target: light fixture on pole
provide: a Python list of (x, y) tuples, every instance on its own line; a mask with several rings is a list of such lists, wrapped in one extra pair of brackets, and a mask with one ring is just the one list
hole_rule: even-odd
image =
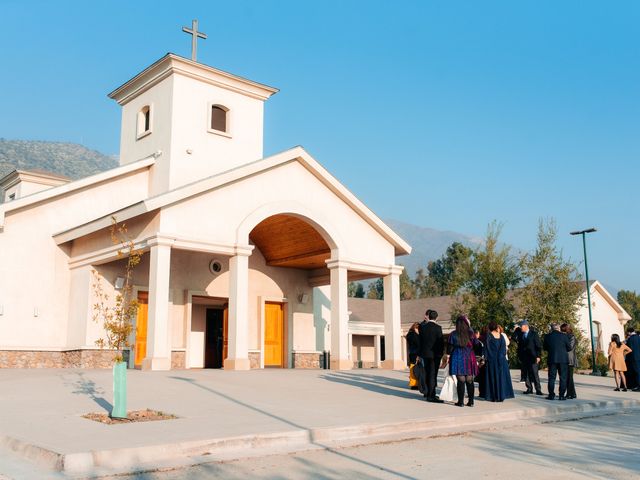
[(592, 364), (592, 375), (596, 375), (596, 364), (595, 343), (593, 331), (592, 308), (590, 296), (590, 290), (588, 269), (586, 245), (586, 234), (596, 232), (597, 228), (590, 228), (585, 230), (570, 232), (571, 235), (582, 235), (585, 268), (585, 276), (587, 295), (589, 318), (589, 323), (591, 342)]

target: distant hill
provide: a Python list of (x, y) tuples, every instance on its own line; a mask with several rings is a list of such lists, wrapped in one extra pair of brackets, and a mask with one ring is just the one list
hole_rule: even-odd
[(448, 247), (454, 242), (458, 242), (471, 248), (476, 248), (482, 244), (483, 239), (455, 232), (438, 230), (414, 225), (391, 219), (384, 219), (385, 223), (390, 227), (412, 246), (413, 249), (411, 255), (398, 257), (396, 262), (405, 266), (407, 272), (412, 279), (415, 275), (415, 272), (420, 268), (425, 268), (428, 262), (440, 258), (445, 252)]
[(8, 140), (0, 138), (0, 178), (9, 173), (14, 169), (28, 170), (33, 169), (39, 169), (66, 176), (72, 179), (77, 179), (116, 167), (118, 163), (117, 159), (87, 148), (79, 144), (58, 142), (22, 140)]

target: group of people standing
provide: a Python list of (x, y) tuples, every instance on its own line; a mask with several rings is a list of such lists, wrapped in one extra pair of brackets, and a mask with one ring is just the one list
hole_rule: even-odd
[(473, 408), (475, 399), (475, 381), (481, 371), (483, 375), (479, 379), (479, 396), (489, 401), (501, 402), (514, 396), (507, 358), (508, 339), (501, 332), (496, 322), (490, 322), (484, 343), (470, 325), (469, 319), (464, 314), (457, 318), (455, 328), (446, 341), (441, 327), (436, 321), (438, 316), (436, 311), (430, 309), (425, 312), (423, 323), (414, 323), (407, 334), (408, 353), (410, 368), (410, 382), (415, 383), (415, 387), (421, 391), (428, 402), (444, 403), (436, 394), (438, 368), (449, 367), (449, 375), (456, 379), (457, 401), (455, 405), (464, 407), (465, 389), (468, 399), (466, 405)]
[[(406, 336), (410, 371), (410, 385), (421, 392), (429, 403), (444, 403), (436, 394), (438, 369), (448, 367), (448, 374), (455, 379), (458, 401), (454, 404), (460, 407), (464, 406), (465, 390), (468, 400), (466, 405), (472, 407), (475, 400), (475, 381), (479, 386), (478, 396), (492, 402), (501, 402), (514, 396), (508, 361), (508, 348), (510, 340), (499, 325), (493, 320), (480, 332), (474, 332), (467, 317), (462, 315), (456, 319), (454, 331), (446, 339), (441, 326), (437, 323), (438, 313), (434, 310), (428, 309), (422, 322), (413, 324)], [(547, 351), (548, 381), (548, 392), (545, 398), (549, 400), (565, 400), (577, 398), (574, 380), (574, 369), (579, 365), (576, 350), (576, 338), (569, 324), (552, 324), (549, 332), (542, 340), (536, 331), (531, 328), (527, 320), (521, 320), (510, 339), (517, 344), (517, 354), (521, 367), (521, 380), (527, 385), (524, 394), (544, 395), (539, 378), (539, 369), (543, 351)], [(614, 372), (617, 390), (627, 391), (628, 380), (633, 382), (633, 391), (640, 391), (640, 335), (632, 328), (628, 328), (626, 342), (622, 342), (617, 334), (612, 335), (608, 353), (610, 367)], [(624, 376), (630, 369), (631, 379)], [(558, 395), (556, 398), (556, 380), (558, 384)]]
[(539, 367), (543, 350), (548, 352), (547, 362), (548, 368), (548, 390), (547, 399), (552, 400), (556, 399), (555, 388), (556, 380), (559, 376), (559, 400), (573, 399), (577, 398), (573, 376), (574, 369), (577, 365), (576, 338), (569, 324), (552, 324), (549, 331), (542, 342), (536, 330), (531, 329), (527, 321), (523, 320), (519, 324), (514, 333), (513, 339), (517, 344), (517, 353), (521, 368), (521, 376), (526, 386), (525, 394), (533, 394), (535, 389), (535, 395), (543, 395), (539, 375)]

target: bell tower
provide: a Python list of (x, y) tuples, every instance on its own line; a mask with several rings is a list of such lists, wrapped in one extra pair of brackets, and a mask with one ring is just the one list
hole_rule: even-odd
[(264, 102), (278, 90), (173, 54), (169, 53), (108, 95), (122, 106), (120, 161), (122, 165), (147, 157), (159, 151), (163, 152), (156, 159), (151, 176), (150, 194), (155, 195), (263, 158), (263, 120)]

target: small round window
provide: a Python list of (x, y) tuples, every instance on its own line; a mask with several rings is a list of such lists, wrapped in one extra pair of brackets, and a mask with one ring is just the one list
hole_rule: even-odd
[(222, 270), (222, 265), (220, 261), (215, 259), (210, 261), (209, 265), (209, 269), (211, 273), (215, 275), (219, 274)]

